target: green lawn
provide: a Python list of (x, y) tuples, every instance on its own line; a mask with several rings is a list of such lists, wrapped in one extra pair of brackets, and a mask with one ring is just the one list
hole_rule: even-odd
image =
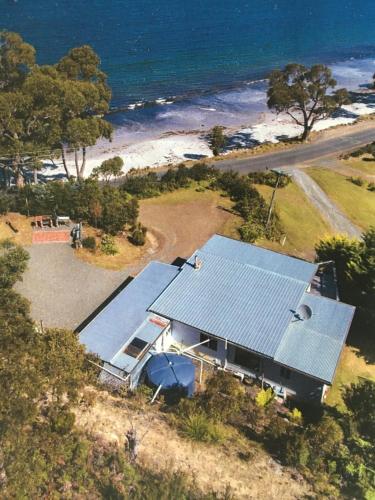
[[(321, 216), (317, 209), (312, 205), (296, 184), (290, 183), (287, 187), (278, 189), (276, 196), (275, 207), (280, 217), (286, 236), (285, 244), (283, 247), (280, 243), (261, 240), (259, 244), (274, 250), (313, 260), (315, 254), (314, 249), (315, 244), (323, 237), (333, 233), (331, 229)], [(259, 192), (269, 201), (272, 194), (272, 188), (264, 185), (255, 185)]]
[(359, 177), (361, 174), (370, 175), (375, 175), (375, 161), (368, 155), (366, 155), (361, 158), (351, 158), (347, 160), (343, 160), (341, 161), (343, 165), (349, 167), (358, 171)]
[(308, 168), (306, 171), (347, 216), (357, 225), (366, 230), (370, 225), (375, 225), (375, 192), (371, 192), (364, 186), (358, 186), (347, 180), (347, 177), (331, 170), (320, 168)]
[(337, 406), (341, 409), (346, 409), (342, 399), (342, 389), (346, 386), (359, 381), (361, 377), (371, 379), (375, 381), (375, 364), (366, 363), (365, 359), (359, 355), (357, 350), (352, 347), (346, 346), (344, 349), (338, 366), (333, 384), (329, 391), (326, 399), (326, 403), (331, 406)]

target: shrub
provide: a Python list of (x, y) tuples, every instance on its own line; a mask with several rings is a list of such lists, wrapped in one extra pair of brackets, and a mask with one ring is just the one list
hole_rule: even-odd
[(118, 250), (115, 243), (114, 237), (110, 235), (106, 234), (105, 236), (104, 234), (101, 240), (101, 250), (104, 254), (109, 255), (114, 255), (118, 253)]
[(262, 184), (270, 186), (275, 187), (278, 177), (279, 177), (278, 188), (282, 188), (288, 185), (291, 181), (291, 177), (287, 175), (281, 175), (280, 178), (276, 172), (270, 171), (265, 172), (258, 172), (248, 173), (248, 177), (252, 183), (257, 184)]
[(96, 241), (95, 237), (91, 236), (89, 236), (84, 238), (83, 237), (82, 244), (83, 248), (85, 248), (89, 250), (94, 251), (96, 250)]
[(0, 215), (4, 215), (8, 213), (11, 209), (12, 208), (13, 200), (11, 196), (6, 193), (2, 192), (0, 192)]
[(374, 182), (370, 182), (367, 187), (368, 190), (372, 192), (374, 192), (375, 190), (375, 184)]
[(140, 223), (139, 223), (134, 227), (132, 229), (130, 240), (133, 244), (138, 246), (142, 246), (146, 243), (146, 238), (147, 228)]
[(198, 413), (185, 417), (182, 421), (180, 425), (183, 434), (193, 440), (207, 442), (222, 442), (225, 438), (225, 432), (222, 426), (213, 422), (203, 413)]
[(256, 399), (256, 404), (260, 407), (266, 407), (274, 400), (275, 394), (271, 387), (270, 387), (266, 389), (261, 389), (256, 396), (255, 401)]
[(365, 184), (365, 181), (360, 177), (349, 177), (348, 180), (354, 184), (361, 187)]
[(244, 224), (238, 228), (238, 231), (240, 235), (241, 239), (241, 240), (249, 243), (253, 243), (264, 236), (264, 229), (261, 225), (254, 222), (249, 221)]

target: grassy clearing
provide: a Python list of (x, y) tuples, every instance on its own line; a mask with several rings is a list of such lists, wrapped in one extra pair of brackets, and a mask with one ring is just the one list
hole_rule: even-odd
[(306, 171), (347, 216), (357, 225), (365, 230), (371, 225), (375, 225), (375, 193), (367, 190), (365, 186), (358, 186), (349, 181), (346, 176), (341, 175), (329, 169), (317, 168), (308, 168)]
[(331, 406), (337, 405), (340, 410), (345, 410), (345, 406), (342, 399), (341, 394), (343, 387), (352, 383), (356, 383), (362, 377), (371, 379), (375, 381), (375, 364), (368, 364), (355, 348), (349, 346), (345, 346), (338, 366), (333, 384), (327, 396), (326, 403)]
[[(0, 240), (7, 239), (11, 239), (15, 242), (23, 246), (32, 244), (32, 228), (31, 223), (32, 219), (17, 213), (9, 213), (6, 215), (0, 217)], [(18, 233), (15, 233), (6, 223), (8, 220), (14, 227), (18, 229)]]
[(96, 266), (111, 270), (120, 270), (129, 265), (138, 264), (150, 248), (155, 244), (154, 238), (151, 233), (148, 235), (146, 244), (143, 246), (135, 246), (128, 241), (126, 236), (117, 236), (114, 238), (118, 253), (114, 255), (105, 255), (100, 249), (101, 231), (95, 229), (89, 226), (84, 226), (84, 237), (90, 236), (94, 236), (96, 240), (97, 248), (94, 252), (83, 248), (75, 251), (75, 255), (83, 261)]
[[(275, 207), (279, 215), (286, 234), (286, 240), (284, 246), (277, 242), (273, 242), (266, 240), (259, 241), (260, 245), (274, 250), (304, 258), (312, 259), (315, 255), (314, 246), (322, 237), (329, 235), (331, 231), (328, 225), (321, 216), (317, 209), (311, 205), (309, 201), (304, 194), (294, 183), (291, 183), (284, 188), (279, 189), (276, 194), (276, 198)], [(261, 185), (256, 185), (257, 189), (269, 203), (272, 193), (272, 187)]]
[(358, 175), (364, 174), (367, 175), (375, 175), (375, 160), (370, 157), (370, 155), (365, 155), (360, 158), (351, 158), (346, 160), (342, 160), (342, 164), (345, 166), (358, 171)]

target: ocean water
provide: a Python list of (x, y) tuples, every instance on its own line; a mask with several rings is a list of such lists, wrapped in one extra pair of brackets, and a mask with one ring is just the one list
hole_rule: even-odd
[(111, 121), (126, 131), (130, 140), (141, 139), (171, 130), (201, 130), (217, 124), (229, 126), (246, 125), (256, 122), (267, 111), (265, 101), (266, 77), (270, 70), (292, 61), (307, 63), (323, 62), (331, 65), (340, 84), (353, 88), (368, 81), (375, 70), (375, 0), (238, 0), (234, 2), (226, 0), (0, 0), (0, 28), (17, 31), (38, 49), (38, 63), (53, 63), (71, 47), (89, 43), (101, 57), (103, 70), (107, 72), (113, 93)]

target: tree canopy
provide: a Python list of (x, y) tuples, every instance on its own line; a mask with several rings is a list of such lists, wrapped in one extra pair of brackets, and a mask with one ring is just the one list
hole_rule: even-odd
[(111, 139), (112, 127), (103, 117), (108, 110), (111, 97), (111, 92), (106, 82), (106, 75), (100, 69), (100, 59), (90, 46), (75, 47), (55, 65), (38, 66), (35, 62), (35, 49), (15, 33), (3, 32), (0, 36), (0, 155), (3, 159), (2, 164), (16, 179), (18, 185), (22, 185), (25, 171), (41, 159), (50, 159), (60, 155), (68, 178), (70, 173), (66, 158), (67, 150), (74, 152), (76, 177), (83, 178), (86, 161), (86, 148), (95, 144), (100, 137)]
[(342, 105), (349, 102), (349, 96), (346, 89), (342, 89), (334, 90), (337, 82), (332, 76), (331, 70), (326, 66), (319, 64), (308, 68), (300, 64), (289, 64), (282, 70), (276, 70), (271, 73), (269, 78), (268, 99), (267, 103), (269, 108), (279, 113), (283, 112), (290, 116), (296, 124), (303, 127), (302, 140), (306, 140), (316, 122), (330, 116)]

